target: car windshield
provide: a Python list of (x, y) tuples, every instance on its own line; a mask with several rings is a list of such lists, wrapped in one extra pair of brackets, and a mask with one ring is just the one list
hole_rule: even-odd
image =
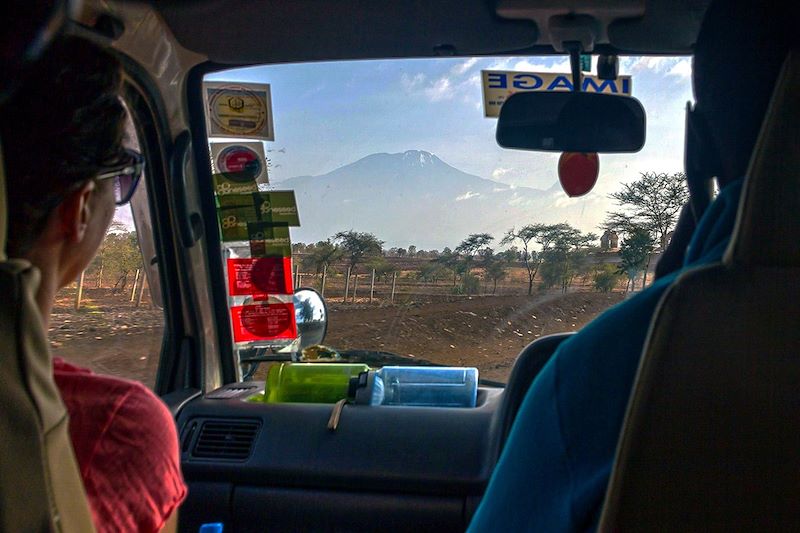
[[(641, 101), (647, 114), (646, 145), (636, 154), (600, 155), (597, 184), (560, 183), (558, 166), (570, 163), (558, 153), (505, 150), (495, 143), (496, 115), (503, 98), (517, 90), (568, 90), (571, 80), (568, 57), (473, 57), (467, 58), (357, 61), (270, 65), (207, 74), (204, 91), (227, 276), (235, 347), (245, 353), (281, 328), (276, 314), (270, 318), (273, 329), (252, 327), (261, 311), (247, 315), (263, 286), (247, 288), (242, 276), (281, 272), (277, 283), (288, 289), (310, 286), (323, 294), (328, 308), (328, 329), (323, 344), (333, 350), (358, 354), (389, 352), (409, 363), (417, 361), (478, 368), (483, 379), (505, 381), (521, 348), (548, 334), (578, 330), (601, 312), (652, 282), (654, 268), (687, 197), (683, 177), (684, 107), (692, 99), (689, 57), (621, 57), (618, 79), (611, 82), (588, 76), (588, 89), (630, 94)], [(260, 206), (273, 206), (268, 223), (249, 221), (241, 236), (235, 236), (236, 197), (261, 190)], [(265, 91), (266, 116), (250, 113), (249, 101)], [(237, 188), (236, 173), (247, 170), (259, 189)], [(233, 264), (261, 255), (261, 266)], [(281, 211), (296, 202), (298, 221)], [(596, 73), (596, 57), (591, 59), (591, 74)], [(255, 253), (254, 240), (265, 239)]]

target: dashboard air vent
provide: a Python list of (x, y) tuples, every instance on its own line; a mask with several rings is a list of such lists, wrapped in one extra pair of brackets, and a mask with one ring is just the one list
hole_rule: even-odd
[(199, 458), (238, 460), (246, 460), (250, 455), (260, 424), (256, 422), (244, 421), (203, 421), (192, 455)]

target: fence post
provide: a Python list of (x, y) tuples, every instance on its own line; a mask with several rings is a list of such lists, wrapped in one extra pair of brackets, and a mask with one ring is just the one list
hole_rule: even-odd
[(370, 291), (369, 302), (372, 303), (374, 295), (374, 291), (375, 279), (376, 270), (374, 268), (372, 269), (371, 286)]
[(323, 298), (324, 297), (327, 269), (327, 264), (323, 264), (323, 270), (322, 274), (321, 287), (320, 294)]
[(293, 284), (296, 289), (299, 285), (299, 263), (294, 265), (294, 275)]
[(140, 276), (140, 269), (137, 269), (136, 272), (130, 298), (130, 302), (134, 302), (137, 286)]
[(390, 300), (392, 304), (394, 302), (395, 292), (397, 273), (398, 272), (393, 272), (392, 284), (391, 291), (391, 298)]
[(82, 294), (84, 282), (85, 271), (82, 271), (78, 280), (77, 281), (77, 290), (75, 304), (75, 309), (78, 310), (81, 304)]
[(354, 280), (353, 289), (352, 300), (354, 304), (356, 301), (356, 297), (358, 278), (358, 273), (354, 274)]
[(102, 288), (102, 280), (104, 268), (104, 262), (101, 260), (100, 266), (98, 274), (96, 281), (96, 288)]
[(343, 303), (346, 303), (347, 299), (348, 299), (349, 289), (351, 270), (350, 266), (349, 268), (348, 266), (345, 283), (345, 290), (344, 294)]
[(297, 276), (297, 283), (296, 288), (298, 288), (302, 286), (302, 280), (303, 274), (298, 271)]
[(142, 278), (139, 289), (138, 295), (136, 301), (136, 308), (140, 307), (142, 300), (145, 287), (147, 280), (146, 276), (143, 275)]

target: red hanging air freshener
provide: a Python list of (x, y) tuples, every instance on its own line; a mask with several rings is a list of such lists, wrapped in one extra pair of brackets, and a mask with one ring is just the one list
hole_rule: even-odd
[(595, 186), (599, 172), (599, 158), (597, 153), (589, 153), (565, 152), (559, 157), (558, 167), (558, 173), (560, 182), (562, 187), (569, 197), (574, 197), (581, 196), (587, 194)]

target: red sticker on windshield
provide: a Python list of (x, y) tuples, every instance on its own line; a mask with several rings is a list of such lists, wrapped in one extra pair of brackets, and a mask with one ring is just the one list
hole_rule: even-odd
[(247, 342), (263, 340), (292, 339), (297, 338), (297, 328), (293, 303), (275, 303), (271, 304), (245, 305), (231, 307), (231, 317), (233, 326), (234, 342)]
[(228, 259), (227, 263), (228, 267), (229, 295), (233, 296), (260, 295), (259, 299), (266, 299), (262, 297), (271, 294), (292, 294), (291, 263), (290, 257), (264, 257), (262, 258), (246, 258)]

